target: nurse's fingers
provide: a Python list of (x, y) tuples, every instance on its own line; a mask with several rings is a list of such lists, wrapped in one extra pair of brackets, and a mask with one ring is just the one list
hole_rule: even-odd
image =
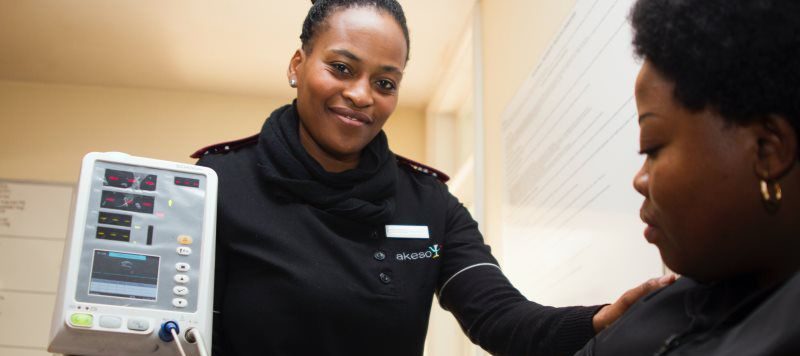
[(612, 304), (604, 306), (597, 312), (593, 318), (593, 325), (595, 332), (599, 332), (607, 327), (616, 320), (632, 305), (641, 298), (650, 293), (673, 283), (677, 278), (675, 275), (671, 274), (656, 278), (651, 279), (627, 291), (616, 301)]

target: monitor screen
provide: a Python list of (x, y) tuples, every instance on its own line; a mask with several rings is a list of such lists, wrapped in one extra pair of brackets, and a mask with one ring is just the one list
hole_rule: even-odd
[(93, 259), (89, 294), (156, 301), (159, 264), (159, 257), (146, 255), (116, 252), (101, 250), (95, 250)]

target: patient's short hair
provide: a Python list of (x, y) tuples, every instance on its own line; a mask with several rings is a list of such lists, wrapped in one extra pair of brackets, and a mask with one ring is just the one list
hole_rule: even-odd
[(781, 115), (789, 120), (800, 138), (798, 119), (800, 115), (800, 0), (637, 0), (629, 16), (633, 27), (633, 45), (637, 55), (649, 61), (663, 75), (675, 83), (675, 99), (690, 109), (697, 110), (708, 108), (716, 110), (729, 122), (745, 123), (770, 115)]

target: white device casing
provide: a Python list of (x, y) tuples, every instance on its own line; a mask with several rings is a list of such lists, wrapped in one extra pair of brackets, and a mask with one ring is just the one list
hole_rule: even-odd
[[(197, 329), (203, 337), (207, 354), (211, 354), (213, 305), (217, 186), (218, 180), (216, 173), (210, 168), (180, 163), (133, 156), (117, 152), (107, 153), (91, 152), (83, 159), (71, 232), (64, 250), (59, 286), (52, 322), (48, 352), (83, 355), (177, 355), (174, 342), (182, 342), (187, 355), (199, 355), (196, 345), (188, 345), (185, 339), (186, 331), (192, 328)], [(194, 312), (171, 311), (139, 307), (80, 302), (76, 300), (76, 286), (80, 278), (79, 271), (90, 203), (94, 167), (97, 162), (109, 162), (137, 166), (144, 170), (150, 168), (205, 176), (206, 181), (205, 202), (203, 217), (201, 256), (198, 268), (197, 307)], [(116, 329), (103, 328), (96, 323), (90, 328), (73, 327), (69, 321), (72, 313), (90, 313), (96, 320), (105, 315), (121, 317), (123, 327)], [(171, 342), (163, 342), (158, 335), (161, 324), (167, 321), (175, 321), (180, 327), (179, 339)], [(125, 327), (129, 319), (149, 320), (149, 327), (142, 331), (131, 330)], [(162, 275), (158, 278), (163, 282)]]

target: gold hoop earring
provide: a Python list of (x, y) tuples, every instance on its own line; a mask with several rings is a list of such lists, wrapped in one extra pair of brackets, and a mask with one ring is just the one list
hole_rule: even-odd
[[(761, 179), (760, 184), (763, 202), (767, 211), (773, 213), (777, 211), (780, 206), (781, 201), (782, 197), (782, 191), (780, 185), (776, 180), (768, 181), (765, 179)], [(770, 190), (770, 185), (773, 191), (772, 193)]]

